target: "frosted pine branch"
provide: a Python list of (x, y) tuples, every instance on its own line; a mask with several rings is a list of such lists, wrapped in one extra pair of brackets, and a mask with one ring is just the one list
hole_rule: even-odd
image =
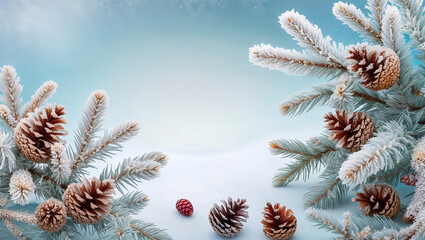
[(69, 178), (71, 174), (70, 161), (66, 153), (65, 148), (61, 143), (56, 143), (50, 148), (52, 149), (51, 156), (52, 176), (58, 184), (62, 184), (66, 182)]
[(29, 224), (32, 225), (36, 224), (36, 220), (37, 221), (34, 215), (26, 213), (14, 211), (7, 209), (0, 209), (0, 219), (4, 219), (15, 220), (20, 222), (24, 222)]
[(279, 48), (275, 48), (269, 45), (262, 44), (260, 45), (256, 45), (250, 49), (250, 53), (249, 58), (252, 63), (256, 65), (274, 70), (278, 70), (290, 75), (305, 75), (309, 77), (325, 77), (334, 78), (346, 71), (346, 68), (339, 64), (333, 63), (306, 53), (301, 53), (294, 50), (290, 50)]
[(162, 230), (157, 228), (155, 225), (146, 223), (136, 219), (130, 219), (124, 216), (120, 216), (112, 214), (113, 217), (107, 222), (105, 229), (106, 229), (105, 236), (114, 236), (115, 238), (122, 239), (148, 240), (171, 240), (172, 238)]
[(0, 81), (0, 91), (3, 93), (0, 97), (0, 101), (4, 104), (10, 109), (13, 119), (19, 120), (20, 112), (22, 101), (21, 97), (22, 87), (19, 83), (20, 80), (16, 73), (16, 70), (11, 66), (6, 65), (1, 68)]
[(103, 118), (107, 109), (109, 101), (108, 96), (106, 92), (102, 90), (97, 90), (91, 94), (86, 103), (83, 110), (83, 114), (82, 118), (79, 123), (75, 138), (76, 154), (76, 161), (81, 158), (84, 153), (87, 149), (88, 145), (96, 138), (95, 134), (99, 131), (101, 126), (103, 122)]
[(372, 21), (363, 14), (364, 13), (352, 4), (349, 4), (341, 2), (334, 3), (333, 12), (337, 19), (338, 19), (355, 31), (359, 33), (364, 37), (374, 42), (380, 43), (381, 38), (380, 33), (376, 31), (373, 27)]
[(16, 237), (20, 240), (24, 240), (26, 239), (23, 234), (21, 230), (15, 225), (13, 223), (10, 219), (4, 219), (4, 222), (9, 231)]
[(310, 188), (304, 196), (304, 205), (307, 207), (316, 207), (324, 209), (325, 208), (331, 208), (335, 206), (347, 195), (348, 187), (342, 183), (339, 178), (327, 178), (320, 182), (316, 185)]
[(385, 46), (392, 49), (395, 53), (396, 52), (400, 60), (401, 67), (401, 71), (400, 75), (399, 80), (403, 87), (401, 89), (407, 92), (403, 95), (407, 95), (411, 94), (411, 90), (412, 86), (415, 82), (412, 79), (412, 74), (416, 71), (412, 71), (412, 66), (410, 56), (411, 55), (409, 46), (406, 44), (402, 30), (403, 28), (399, 11), (396, 6), (388, 6), (386, 10), (383, 18), (382, 27), (382, 41)]
[(311, 221), (315, 222), (320, 228), (324, 228), (330, 231), (342, 236), (347, 239), (350, 239), (351, 237), (350, 233), (345, 231), (343, 225), (336, 219), (328, 214), (324, 211), (318, 209), (310, 208), (306, 210), (307, 218)]
[(136, 192), (131, 192), (113, 201), (111, 211), (118, 215), (122, 216), (126, 216), (136, 214), (146, 206), (149, 200), (149, 199), (146, 195), (139, 191), (134, 191)]
[[(317, 226), (328, 230), (336, 234), (344, 239), (381, 239), (399, 239), (397, 231), (400, 228), (390, 219), (380, 216), (369, 217), (361, 215), (354, 215), (343, 213), (344, 219), (341, 221), (335, 218), (328, 213), (322, 210), (313, 208), (306, 209), (307, 216), (310, 221), (315, 222)], [(389, 237), (396, 236), (393, 238)]]
[(317, 26), (312, 24), (302, 15), (292, 10), (284, 13), (278, 18), (282, 28), (289, 34), (292, 35), (295, 40), (298, 41), (299, 45), (307, 49), (310, 53), (314, 54), (318, 57), (320, 57), (324, 60), (334, 64), (341, 68), (345, 67), (346, 58), (343, 50), (343, 46), (338, 46), (333, 42), (329, 36), (323, 37), (321, 30)]
[(383, 14), (387, 5), (388, 0), (368, 0), (367, 3), (366, 9), (370, 11), (370, 14), (369, 14), (374, 24), (376, 30), (377, 28), (379, 33), (380, 33), (382, 29), (382, 22)]
[(389, 170), (393, 168), (395, 164), (403, 160), (404, 154), (408, 154), (408, 148), (414, 145), (415, 141), (411, 136), (407, 135), (404, 126), (396, 122), (389, 122), (377, 133), (376, 137), (369, 140), (366, 144), (362, 146), (361, 150), (350, 155), (347, 160), (343, 163), (339, 172), (339, 177), (343, 182), (344, 184), (355, 185), (362, 184), (371, 176), (384, 169)]
[(425, 21), (424, 10), (422, 6), (422, 0), (391, 0), (392, 3), (398, 5), (401, 12), (403, 23), (404, 29), (409, 35), (415, 47), (419, 50), (423, 51), (423, 46), (425, 39), (424, 40), (425, 34)]
[(57, 86), (56, 82), (51, 81), (47, 81), (37, 90), (31, 98), (31, 100), (24, 105), (23, 109), (22, 118), (23, 118), (27, 117), (28, 113), (32, 112), (37, 108), (41, 106), (50, 99), (52, 95), (56, 92)]
[(308, 112), (311, 109), (316, 106), (321, 106), (326, 105), (331, 97), (334, 93), (334, 90), (336, 86), (334, 83), (325, 83), (318, 86), (313, 87), (310, 91), (300, 93), (291, 97), (286, 101), (282, 104), (281, 109), (282, 115), (292, 116), (296, 116), (302, 113)]
[(11, 135), (4, 132), (0, 131), (0, 170), (2, 170), (12, 172), (16, 167), (17, 166), (16, 161), (16, 157), (13, 151), (15, 147), (15, 144), (13, 139)]
[(2, 104), (0, 104), (0, 118), (6, 125), (8, 127), (12, 130), (15, 128), (18, 122), (17, 121), (12, 115), (10, 112), (10, 110), (6, 105)]
[(152, 152), (132, 159), (130, 158), (126, 159), (122, 162), (114, 169), (110, 166), (103, 170), (100, 179), (115, 179), (116, 188), (121, 192), (123, 192), (123, 188), (125, 188), (125, 184), (135, 187), (137, 182), (141, 182), (143, 180), (148, 180), (157, 177), (159, 173), (160, 168), (166, 164), (166, 157), (163, 153), (157, 152)]
[(280, 169), (278, 173), (274, 176), (273, 185), (277, 187), (284, 186), (293, 181), (299, 179), (302, 175), (305, 181), (312, 172), (319, 170), (323, 160), (328, 157), (331, 158), (339, 153), (335, 147), (335, 143), (330, 141), (325, 137), (322, 136), (305, 144), (296, 140), (276, 140), (271, 142), (270, 146), (272, 154), (278, 154), (284, 157), (288, 157), (295, 158), (295, 161)]
[(122, 148), (121, 143), (125, 142), (133, 137), (138, 133), (139, 129), (138, 123), (132, 121), (120, 125), (110, 132), (105, 131), (105, 133), (103, 137), (99, 139), (90, 146), (89, 147), (86, 152), (83, 153), (81, 157), (76, 159), (71, 166), (71, 172), (75, 171), (78, 166), (82, 163), (86, 163), (90, 159), (98, 159), (102, 160), (106, 157), (110, 156), (114, 154), (114, 152), (118, 151)]

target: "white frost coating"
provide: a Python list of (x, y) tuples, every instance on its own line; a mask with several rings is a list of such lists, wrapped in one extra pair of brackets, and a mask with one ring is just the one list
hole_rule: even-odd
[(370, 177), (377, 173), (378, 171), (386, 169), (392, 169), (396, 163), (398, 163), (403, 160), (404, 156), (408, 147), (414, 145), (414, 139), (406, 134), (404, 126), (399, 124), (396, 122), (391, 122), (381, 128), (381, 131), (376, 134), (376, 137), (370, 139), (366, 144), (362, 146), (361, 150), (350, 155), (346, 161), (342, 165), (339, 172), (339, 177), (344, 184), (357, 185), (364, 183)]
[(10, 187), (9, 192), (11, 196), (11, 200), (16, 203), (21, 205), (25, 205), (29, 203), (30, 197), (34, 194), (35, 186), (33, 182), (31, 174), (28, 171), (24, 170), (20, 170), (15, 172), (14, 172), (10, 180), (9, 187)]
[(58, 143), (56, 143), (51, 147), (52, 153), (51, 157), (52, 171), (52, 175), (55, 180), (60, 184), (65, 183), (69, 178), (71, 174), (70, 161), (67, 155), (66, 154), (65, 148), (62, 144)]
[(5, 132), (1, 131), (0, 134), (0, 170), (5, 170), (7, 167), (10, 172), (14, 171), (13, 170), (16, 166), (16, 158), (13, 152), (13, 148), (15, 147), (14, 141), (11, 135)]
[(293, 38), (299, 42), (299, 45), (307, 49), (310, 53), (314, 54), (319, 57), (326, 61), (335, 62), (344, 65), (346, 58), (344, 48), (341, 44), (337, 44), (328, 36), (324, 37), (321, 31), (316, 24), (315, 26), (307, 20), (306, 17), (293, 10), (284, 13), (279, 17), (279, 21), (283, 29), (289, 34), (293, 36)]

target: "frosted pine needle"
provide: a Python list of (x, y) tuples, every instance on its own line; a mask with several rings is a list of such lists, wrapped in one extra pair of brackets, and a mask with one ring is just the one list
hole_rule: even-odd
[(56, 91), (57, 87), (56, 83), (52, 81), (47, 81), (36, 91), (29, 102), (24, 105), (23, 109), (22, 118), (23, 118), (27, 117), (28, 113), (32, 112), (37, 108), (44, 104)]
[(12, 117), (17, 121), (19, 118), (22, 101), (21, 97), (22, 87), (19, 83), (20, 80), (16, 73), (16, 69), (11, 66), (6, 65), (1, 68), (0, 79), (0, 91), (2, 92), (2, 96), (0, 96), (0, 101), (4, 104), (10, 109)]
[(13, 139), (13, 137), (9, 134), (2, 131), (0, 131), (0, 170), (6, 170), (6, 169), (11, 172), (16, 168), (16, 159), (15, 155), (13, 151), (15, 146)]
[(65, 151), (65, 147), (60, 143), (55, 143), (51, 148), (51, 156), (52, 174), (53, 178), (60, 184), (66, 182), (69, 178), (71, 174), (70, 161)]

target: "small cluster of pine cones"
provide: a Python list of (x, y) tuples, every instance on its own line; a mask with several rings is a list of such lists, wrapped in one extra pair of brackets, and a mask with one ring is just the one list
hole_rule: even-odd
[[(220, 235), (226, 237), (232, 237), (237, 235), (243, 228), (243, 222), (247, 222), (248, 214), (247, 210), (249, 206), (246, 203), (246, 199), (241, 199), (233, 200), (229, 197), (226, 201), (222, 199), (222, 205), (215, 204), (210, 211), (209, 218), (210, 223), (214, 231)], [(278, 203), (274, 205), (267, 203), (263, 213), (264, 218), (262, 221), (264, 234), (270, 239), (279, 240), (286, 240), (291, 238), (295, 233), (297, 225), (297, 220), (292, 211), (284, 206), (280, 206)]]
[[(371, 46), (366, 43), (350, 46), (348, 51), (349, 55), (348, 59), (350, 62), (349, 70), (356, 73), (361, 78), (361, 82), (364, 87), (374, 91), (379, 91), (388, 89), (396, 83), (400, 74), (400, 61), (396, 53), (392, 50), (388, 48), (380, 46)], [(329, 113), (325, 116), (326, 128), (330, 131), (329, 138), (338, 142), (338, 146), (343, 148), (350, 152), (356, 152), (360, 150), (362, 145), (364, 145), (369, 139), (373, 137), (376, 130), (373, 120), (369, 115), (363, 112), (341, 110), (337, 110), (335, 114)]]
[[(111, 208), (111, 203), (113, 199), (115, 185), (114, 180), (108, 179), (101, 181), (94, 176), (91, 180), (85, 179), (80, 183), (75, 183), (68, 185), (63, 195), (63, 202), (56, 199), (48, 199), (38, 206), (35, 214), (39, 228), (45, 231), (54, 232), (62, 228), (66, 222), (67, 216), (70, 216), (75, 222), (86, 224), (93, 224), (102, 220), (103, 216), (109, 213)], [(66, 112), (64, 106), (52, 105), (48, 105), (42, 109), (36, 109), (33, 113), (29, 113), (27, 117), (21, 119), (14, 130), (14, 136), (16, 144), (25, 158), (36, 163), (48, 163), (51, 159), (53, 146), (65, 144), (61, 137), (67, 134), (63, 126), (66, 121), (63, 116)], [(16, 189), (21, 192), (24, 190), (25, 178), (26, 170), (21, 173), (18, 171), (14, 176), (20, 177), (19, 181), (10, 181), (19, 183), (19, 186), (11, 186), (11, 189)], [(16, 202), (24, 202), (28, 199), (16, 199)], [(32, 189), (28, 185), (25, 189)], [(18, 196), (26, 196), (22, 194)], [(31, 183), (33, 181), (26, 181)]]
[(98, 178), (94, 177), (90, 180), (84, 179), (82, 183), (74, 183), (68, 186), (63, 196), (63, 202), (56, 199), (48, 199), (38, 206), (35, 214), (39, 228), (44, 231), (53, 232), (57, 231), (65, 225), (67, 217), (68, 215), (76, 222), (90, 225), (98, 222), (102, 220), (103, 216), (110, 213), (111, 205), (113, 198), (115, 184), (113, 180), (106, 180), (100, 181)]

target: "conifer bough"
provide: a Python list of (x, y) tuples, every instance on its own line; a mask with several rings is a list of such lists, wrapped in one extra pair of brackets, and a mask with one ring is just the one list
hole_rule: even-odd
[[(332, 80), (314, 87), (309, 91), (293, 96), (282, 105), (282, 113), (287, 116), (295, 116), (308, 111), (316, 106), (327, 106), (335, 109), (335, 113), (330, 113), (325, 116), (326, 130), (320, 135), (305, 142), (283, 139), (271, 141), (270, 146), (272, 153), (296, 159), (278, 171), (274, 179), (274, 186), (283, 186), (302, 177), (305, 181), (311, 174), (323, 169), (318, 185), (310, 188), (304, 197), (310, 220), (346, 239), (416, 239), (425, 236), (425, 203), (424, 199), (425, 185), (425, 99), (422, 94), (425, 87), (424, 68), (413, 63), (414, 56), (423, 64), (425, 60), (425, 9), (421, 0), (368, 0), (366, 8), (368, 15), (352, 4), (338, 2), (334, 4), (333, 13), (338, 20), (360, 34), (365, 42), (347, 46), (335, 42), (328, 36), (324, 36), (318, 26), (311, 23), (304, 16), (293, 10), (283, 13), (279, 18), (280, 25), (305, 50), (299, 51), (274, 47), (264, 44), (256, 45), (250, 49), (249, 59), (253, 64), (289, 74), (328, 79)], [(334, 207), (346, 196), (350, 188), (357, 189), (365, 185), (384, 184), (396, 185), (407, 174), (414, 176), (415, 194), (403, 218), (413, 224), (400, 230), (398, 225), (385, 217), (394, 217), (400, 205), (396, 200), (396, 192), (380, 195), (381, 200), (392, 199), (390, 203), (375, 202), (364, 199), (362, 207), (372, 204), (368, 209), (392, 205), (395, 211), (388, 212), (380, 211), (384, 216), (369, 217), (346, 214), (342, 223), (322, 209)], [(403, 181), (413, 185), (413, 181), (408, 180), (406, 176)]]
[[(152, 152), (138, 157), (126, 159), (116, 166), (107, 165), (99, 177), (93, 177), (88, 181), (88, 169), (100, 160), (104, 161), (122, 149), (122, 143), (134, 137), (139, 131), (138, 123), (132, 121), (122, 124), (111, 131), (105, 131), (103, 136), (99, 135), (108, 103), (108, 97), (105, 91), (99, 90), (91, 94), (83, 110), (83, 116), (74, 137), (74, 146), (67, 145), (63, 138), (68, 133), (65, 129), (65, 107), (54, 104), (44, 104), (56, 92), (57, 84), (51, 81), (46, 82), (35, 92), (30, 101), (22, 107), (20, 80), (12, 66), (2, 66), (0, 74), (0, 102), (0, 118), (9, 132), (0, 130), (0, 226), (4, 225), (17, 239), (85, 239), (87, 233), (97, 233), (101, 238), (116, 239), (140, 239), (147, 240), (172, 239), (167, 233), (151, 224), (132, 218), (146, 205), (148, 198), (140, 191), (127, 192), (128, 187), (137, 187), (139, 182), (157, 177), (160, 169), (167, 163), (167, 156), (159, 152)], [(33, 196), (42, 201), (34, 214), (16, 211), (10, 209), (12, 203), (24, 205), (29, 203)], [(122, 196), (114, 199), (116, 189)], [(16, 222), (27, 223), (27, 226), (17, 226)]]

